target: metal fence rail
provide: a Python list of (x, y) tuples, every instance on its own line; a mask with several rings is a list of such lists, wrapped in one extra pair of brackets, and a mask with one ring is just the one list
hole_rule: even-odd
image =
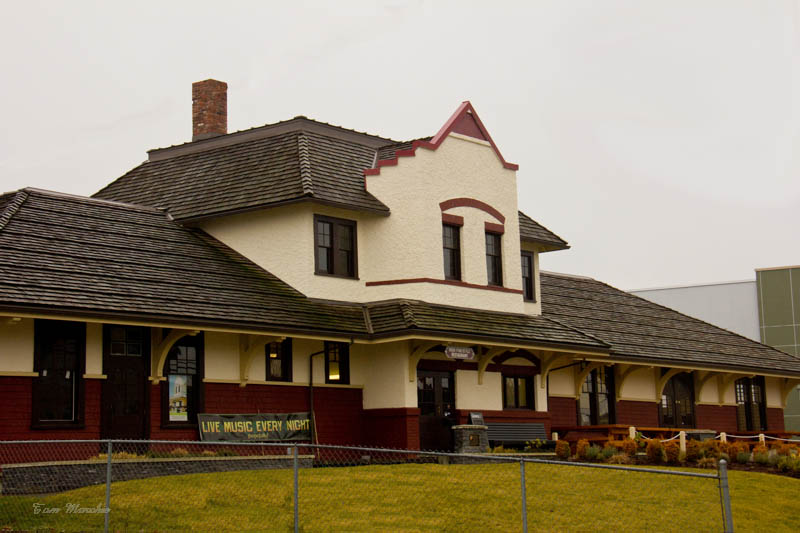
[[(607, 464), (581, 463), (526, 457), (477, 455), (346, 446), (274, 443), (91, 440), (39, 441), (0, 441), (0, 529), (111, 530), (302, 530), (520, 530), (536, 529), (713, 530), (733, 531), (726, 465), (723, 460), (714, 474)], [(668, 503), (680, 493), (695, 510)]]

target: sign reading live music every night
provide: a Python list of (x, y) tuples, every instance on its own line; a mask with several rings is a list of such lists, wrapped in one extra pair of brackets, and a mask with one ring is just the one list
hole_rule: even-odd
[(311, 439), (309, 413), (304, 411), (299, 413), (263, 414), (198, 414), (200, 437), (202, 441), (248, 441), (252, 442), (267, 441), (302, 441)]

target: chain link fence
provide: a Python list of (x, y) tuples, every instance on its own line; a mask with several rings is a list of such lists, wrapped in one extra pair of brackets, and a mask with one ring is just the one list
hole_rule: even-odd
[(0, 441), (0, 529), (87, 531), (180, 530), (361, 531), (581, 531), (605, 529), (634, 531), (733, 531), (725, 465), (716, 472), (702, 473), (611, 465), (571, 463), (529, 457), (473, 455), (306, 444), (211, 443), (171, 441)]

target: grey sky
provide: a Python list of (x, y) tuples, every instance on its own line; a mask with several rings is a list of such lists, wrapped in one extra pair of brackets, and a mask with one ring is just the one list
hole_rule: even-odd
[(190, 83), (210, 76), (229, 83), (229, 130), (243, 129), (300, 115), (398, 139), (434, 134), (462, 100), (470, 99), (507, 160), (519, 163), (520, 208), (570, 242), (572, 249), (543, 255), (543, 269), (589, 275), (626, 289), (675, 284), (754, 278), (753, 268), (799, 263), (800, 150), (800, 40), (798, 3), (790, 1), (634, 1), (589, 2), (195, 2), (5, 2), (0, 22), (2, 127), (0, 131), (0, 190), (30, 186), (88, 195), (146, 159), (146, 149), (186, 142), (191, 136)]

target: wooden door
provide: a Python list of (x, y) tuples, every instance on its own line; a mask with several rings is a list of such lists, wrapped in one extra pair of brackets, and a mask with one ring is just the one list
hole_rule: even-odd
[(148, 328), (131, 326), (105, 325), (104, 330), (104, 354), (103, 361), (106, 378), (103, 389), (102, 414), (103, 427), (102, 432), (105, 438), (128, 439), (147, 439), (148, 408), (149, 408), (147, 380), (150, 363), (150, 334)]
[(417, 370), (418, 404), (420, 411), (419, 425), (420, 429), (420, 446), (422, 450), (452, 451), (453, 447), (453, 437), (452, 426), (456, 424), (454, 379), (452, 372)]

